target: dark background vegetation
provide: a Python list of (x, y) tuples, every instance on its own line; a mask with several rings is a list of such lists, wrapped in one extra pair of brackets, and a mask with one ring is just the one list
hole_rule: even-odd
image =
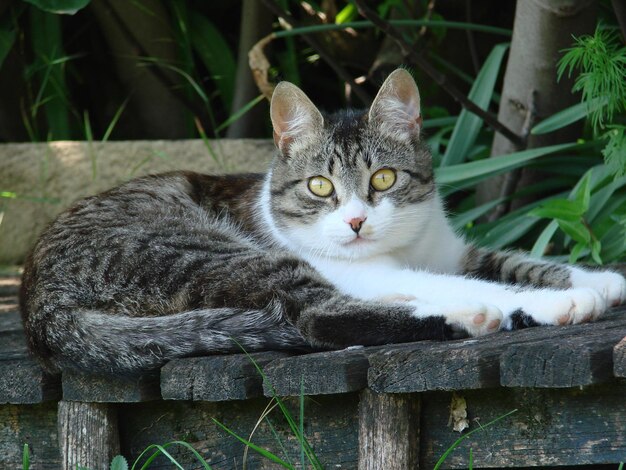
[[(332, 111), (346, 106), (367, 107), (387, 73), (401, 65), (413, 72), (421, 92), (425, 137), (431, 147), (442, 193), (453, 216), (454, 225), (482, 243), (496, 247), (517, 246), (532, 250), (533, 254), (600, 263), (621, 260), (626, 252), (626, 120), (626, 49), (624, 43), (626, 8), (622, 0), (491, 1), (487, 0), (252, 0), (230, 1), (175, 0), (10, 0), (0, 3), (0, 142), (46, 142), (54, 140), (110, 140), (271, 137), (267, 99), (275, 82), (288, 79), (301, 87), (323, 110)], [(247, 54), (262, 38), (268, 39), (260, 57), (269, 61), (267, 78), (253, 80)], [(467, 97), (485, 112), (480, 117), (461, 106), (458, 99)], [(382, 24), (364, 23), (363, 6), (382, 18)], [(388, 21), (399, 27), (401, 45), (391, 36)], [(311, 33), (310, 26), (324, 26), (332, 29)], [(2, 197), (20, 197), (5, 190)]]

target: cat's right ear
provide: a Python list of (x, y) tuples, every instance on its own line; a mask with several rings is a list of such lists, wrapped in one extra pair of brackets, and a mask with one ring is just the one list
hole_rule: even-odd
[(273, 93), (270, 108), (270, 112), (273, 128), (274, 142), (284, 156), (288, 158), (290, 149), (294, 144), (304, 143), (313, 138), (323, 127), (323, 118), (320, 112), (302, 90), (288, 82), (279, 82)]

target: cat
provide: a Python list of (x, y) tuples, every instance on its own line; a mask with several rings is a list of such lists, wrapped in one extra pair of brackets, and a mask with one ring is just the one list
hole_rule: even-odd
[(128, 374), (157, 368), (173, 358), (206, 354), (275, 349), (337, 348), (483, 335), (499, 330), (541, 325), (562, 325), (594, 320), (608, 308), (626, 300), (626, 280), (614, 272), (596, 272), (529, 258), (521, 253), (492, 251), (469, 244), (451, 229), (435, 184), (430, 153), (421, 136), (420, 95), (410, 73), (399, 68), (386, 79), (369, 110), (323, 115), (299, 88), (285, 81), (278, 84), (272, 97), (270, 113), (278, 152), (267, 174), (213, 176), (181, 171), (138, 178), (106, 192), (79, 201), (61, 215), (43, 232), (25, 264), (20, 302), (29, 348), (48, 370), (80, 369), (93, 372)]

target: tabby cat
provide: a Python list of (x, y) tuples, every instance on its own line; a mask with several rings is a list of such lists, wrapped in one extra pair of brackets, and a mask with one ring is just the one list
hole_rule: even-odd
[(277, 86), (271, 102), (271, 118), (278, 152), (267, 174), (220, 176), (175, 172), (139, 178), (101, 194), (81, 200), (55, 220), (37, 242), (25, 266), (20, 305), (30, 348), (49, 370), (70, 368), (113, 373), (129, 373), (156, 368), (175, 357), (264, 349), (331, 348), (484, 335), (495, 331), (538, 325), (561, 325), (594, 320), (609, 307), (625, 301), (626, 280), (613, 272), (595, 272), (533, 259), (518, 253), (494, 252), (468, 244), (450, 228), (435, 184), (429, 150), (420, 137), (421, 122), (419, 92), (409, 73), (399, 68), (386, 79), (369, 110), (323, 115), (299, 88), (284, 81)]

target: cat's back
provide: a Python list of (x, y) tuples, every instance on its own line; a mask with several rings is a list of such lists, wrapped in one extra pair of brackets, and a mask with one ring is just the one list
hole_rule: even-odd
[[(21, 301), (23, 305), (22, 312), (33, 311), (25, 304), (54, 301), (53, 297), (81, 297), (77, 303), (96, 303), (107, 297), (106, 291), (124, 292), (121, 284), (128, 284), (130, 273), (142, 271), (154, 281), (181, 258), (206, 248), (208, 242), (218, 249), (223, 244), (223, 250), (228, 251), (228, 241), (238, 234), (240, 238), (254, 235), (246, 228), (250, 212), (254, 210), (254, 198), (262, 183), (262, 175), (250, 174), (222, 176), (205, 175), (191, 172), (172, 172), (138, 178), (107, 191), (78, 201), (56, 218), (43, 233), (34, 247), (24, 267)], [(46, 287), (54, 286), (54, 292)]]

